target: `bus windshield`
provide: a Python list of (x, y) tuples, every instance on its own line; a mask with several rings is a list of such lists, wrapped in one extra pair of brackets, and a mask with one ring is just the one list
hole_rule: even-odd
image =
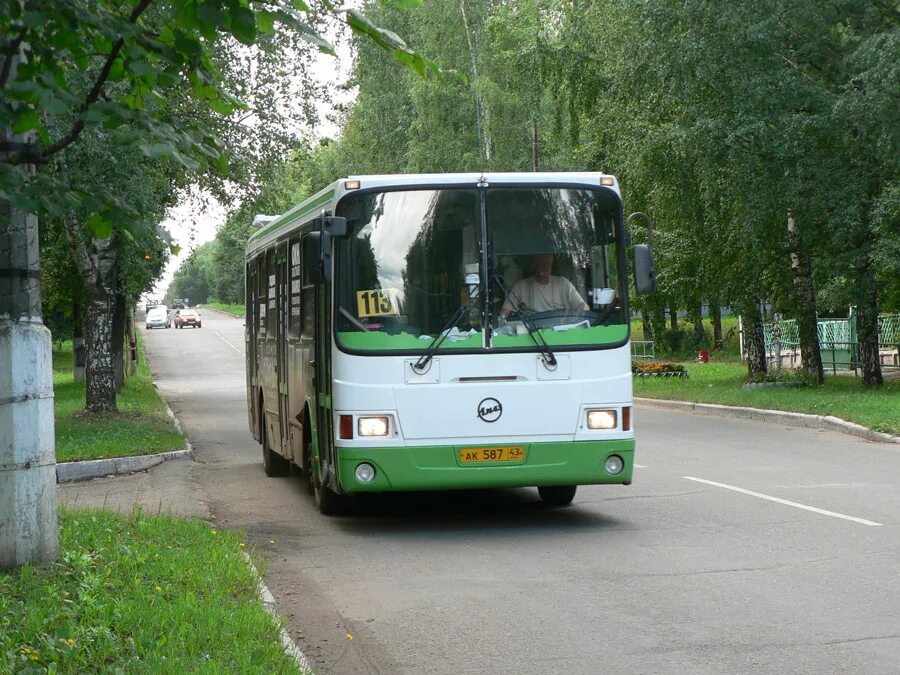
[(337, 244), (335, 318), (338, 344), (352, 350), (422, 352), (436, 346), (440, 351), (496, 349), (537, 350), (537, 341), (565, 348), (621, 344), (627, 336), (623, 299), (623, 252), (618, 245), (621, 209), (614, 193), (585, 188), (537, 187), (499, 187), (483, 189), (424, 189), (350, 194), (341, 201), (336, 214), (348, 218), (349, 236)]

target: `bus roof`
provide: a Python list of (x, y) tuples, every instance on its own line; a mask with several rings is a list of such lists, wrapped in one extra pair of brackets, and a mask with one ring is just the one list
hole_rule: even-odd
[[(281, 215), (254, 219), (254, 224), (259, 223), (260, 227), (248, 240), (246, 250), (248, 255), (278, 238), (284, 228), (298, 224), (298, 220), (306, 220), (323, 211), (333, 212), (338, 200), (347, 193), (360, 189), (370, 189), (423, 186), (474, 186), (480, 183), (491, 185), (528, 185), (532, 184), (551, 185), (581, 185), (593, 187), (601, 187), (601, 179), (606, 178), (611, 184), (602, 186), (619, 195), (619, 186), (614, 176), (597, 172), (497, 172), (481, 173), (462, 173), (359, 175), (350, 175), (336, 181)], [(345, 184), (358, 180), (358, 185), (349, 190)]]

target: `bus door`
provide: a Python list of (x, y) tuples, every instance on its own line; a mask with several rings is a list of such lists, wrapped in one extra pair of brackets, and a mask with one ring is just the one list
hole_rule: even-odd
[(332, 393), (331, 366), (331, 283), (317, 284), (315, 296), (315, 365), (317, 438), (321, 466), (326, 469), (325, 474), (334, 478)]
[(287, 341), (289, 296), (288, 285), (288, 250), (286, 243), (279, 245), (276, 256), (277, 322), (276, 347), (276, 368), (278, 399), (278, 407), (281, 435), (281, 444), (282, 454), (286, 457), (290, 457), (288, 386), (288, 366)]

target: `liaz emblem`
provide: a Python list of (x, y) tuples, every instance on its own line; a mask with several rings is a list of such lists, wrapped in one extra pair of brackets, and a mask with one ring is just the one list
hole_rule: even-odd
[(503, 408), (501, 403), (496, 398), (485, 398), (478, 404), (477, 411), (477, 417), (483, 421), (489, 423), (495, 422), (497, 420), (501, 417)]

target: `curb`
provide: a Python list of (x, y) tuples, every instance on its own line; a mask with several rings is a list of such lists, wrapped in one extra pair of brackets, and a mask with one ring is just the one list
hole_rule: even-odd
[(146, 470), (169, 460), (187, 456), (194, 458), (192, 446), (183, 431), (179, 421), (170, 407), (166, 404), (167, 415), (172, 419), (175, 427), (185, 440), (185, 449), (153, 454), (125, 457), (56, 463), (57, 484), (86, 480), (102, 477), (124, 475)]
[(650, 406), (683, 411), (773, 422), (808, 428), (823, 428), (852, 435), (877, 442), (900, 444), (900, 436), (875, 431), (864, 426), (835, 417), (775, 410), (671, 400), (634, 397), (634, 402)]
[[(277, 606), (273, 595), (263, 580), (256, 567), (247, 553), (242, 551), (242, 556), (251, 569), (257, 581), (258, 595), (266, 610), (275, 621), (281, 622), (282, 618), (277, 614)], [(289, 635), (286, 629), (283, 625), (280, 630), (280, 638), (284, 651), (295, 660), (303, 672), (312, 674), (312, 670), (306, 656)]]

